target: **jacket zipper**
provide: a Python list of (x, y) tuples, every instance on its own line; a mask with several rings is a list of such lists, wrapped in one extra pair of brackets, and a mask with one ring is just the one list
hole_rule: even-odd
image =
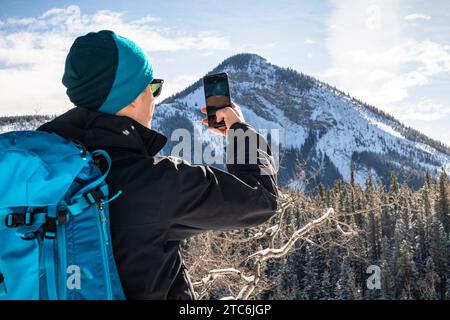
[(109, 243), (107, 231), (107, 221), (104, 210), (103, 204), (98, 204), (99, 214), (98, 221), (99, 233), (101, 234), (102, 242), (101, 247), (102, 257), (105, 274), (107, 290), (107, 299), (112, 301), (112, 288), (110, 274), (109, 261), (107, 253), (107, 247)]

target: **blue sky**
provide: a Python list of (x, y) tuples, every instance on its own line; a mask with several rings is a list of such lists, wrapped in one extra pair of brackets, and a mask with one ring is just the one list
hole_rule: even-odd
[(357, 0), (299, 1), (235, 0), (221, 1), (207, 0), (121, 1), (20, 1), (0, 0), (0, 115), (39, 113), (61, 113), (71, 107), (61, 83), (65, 56), (75, 36), (103, 29), (110, 29), (137, 42), (146, 50), (154, 63), (157, 76), (166, 79), (164, 96), (177, 92), (196, 80), (230, 55), (242, 52), (257, 53), (275, 64), (291, 68), (312, 75), (394, 115), (408, 125), (412, 126), (435, 138), (450, 144), (450, 62), (450, 2), (446, 0), (427, 2), (412, 0)]

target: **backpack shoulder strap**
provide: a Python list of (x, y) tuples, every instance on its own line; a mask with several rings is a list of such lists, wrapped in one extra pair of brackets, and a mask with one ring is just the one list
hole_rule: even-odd
[(107, 203), (117, 198), (122, 192), (121, 190), (115, 195), (112, 198), (108, 199), (109, 193), (108, 187), (106, 183), (104, 183), (106, 178), (109, 173), (111, 166), (111, 159), (107, 152), (101, 150), (97, 150), (91, 153), (93, 157), (102, 156), (106, 160), (107, 164), (107, 168), (105, 172), (98, 178), (87, 185), (80, 190), (73, 196), (70, 204), (67, 204), (67, 208), (71, 214), (75, 215), (79, 214), (88, 207), (96, 203)]

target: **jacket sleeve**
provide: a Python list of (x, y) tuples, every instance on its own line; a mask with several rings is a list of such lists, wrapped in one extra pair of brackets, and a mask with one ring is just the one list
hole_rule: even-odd
[[(254, 226), (263, 223), (277, 211), (277, 177), (273, 157), (265, 139), (260, 135), (249, 124), (235, 123), (228, 132), (227, 143), (227, 166), (228, 172), (208, 166), (194, 166), (180, 159), (169, 157), (161, 161), (171, 161), (173, 165), (173, 170), (168, 170), (166, 178), (177, 182), (171, 195), (173, 200), (168, 206), (169, 240), (182, 240), (199, 233), (211, 230), (229, 230)], [(252, 146), (252, 138), (256, 139), (257, 144)], [(253, 158), (251, 151), (256, 152)]]

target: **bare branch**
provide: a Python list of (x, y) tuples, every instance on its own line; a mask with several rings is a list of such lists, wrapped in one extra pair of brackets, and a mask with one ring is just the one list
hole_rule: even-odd
[[(221, 285), (223, 289), (228, 288), (230, 293), (237, 291), (236, 295), (225, 295), (223, 299), (248, 299), (255, 294), (256, 290), (261, 290), (270, 285), (270, 281), (276, 281), (263, 276), (263, 268), (269, 259), (281, 259), (298, 248), (297, 242), (301, 241), (325, 250), (325, 246), (340, 246), (340, 243), (334, 240), (329, 240), (324, 243), (319, 243), (310, 239), (314, 236), (316, 240), (323, 235), (329, 238), (332, 232), (337, 232), (345, 237), (350, 238), (357, 234), (348, 223), (338, 220), (342, 215), (331, 208), (327, 209), (320, 217), (313, 219), (317, 215), (318, 211), (315, 203), (308, 198), (297, 193), (293, 194), (287, 193), (280, 193), (278, 213), (262, 228), (258, 227), (253, 233), (252, 230), (217, 234), (211, 233), (205, 236), (207, 241), (206, 252), (200, 250), (193, 262), (196, 267), (202, 269), (206, 275), (199, 280), (193, 283), (199, 298), (205, 297), (211, 289)], [(297, 229), (290, 222), (294, 214), (298, 214), (300, 211), (305, 220), (309, 222)], [(207, 269), (207, 266), (220, 265), (218, 261), (214, 263), (216, 256), (221, 257), (226, 256), (230, 257), (228, 262), (231, 267)], [(238, 256), (229, 252), (239, 252)], [(197, 259), (202, 256), (201, 262)], [(274, 244), (279, 241), (279, 245)]]

